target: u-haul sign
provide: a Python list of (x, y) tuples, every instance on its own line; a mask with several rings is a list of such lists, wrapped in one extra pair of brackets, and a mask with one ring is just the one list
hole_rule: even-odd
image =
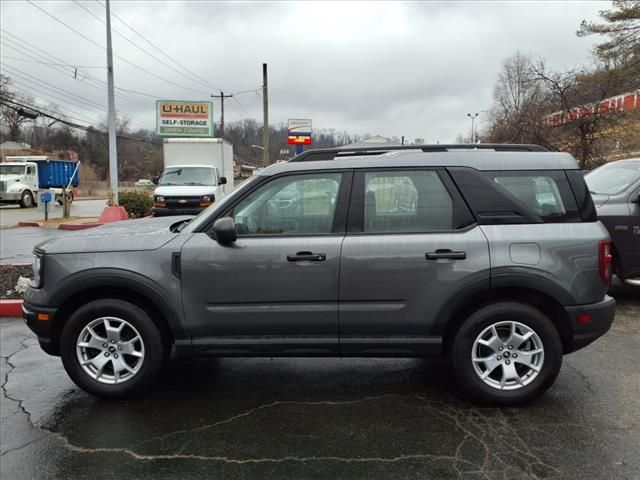
[(212, 103), (205, 101), (184, 101), (160, 100), (156, 102), (157, 113), (156, 134), (160, 136), (183, 137), (213, 137), (214, 134), (213, 113)]

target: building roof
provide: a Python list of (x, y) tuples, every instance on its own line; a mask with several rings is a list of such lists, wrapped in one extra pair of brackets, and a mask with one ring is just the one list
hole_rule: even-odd
[(9, 150), (26, 150), (30, 149), (30, 145), (16, 142), (12, 141), (6, 141), (1, 144), (0, 145), (0, 150), (6, 151)]

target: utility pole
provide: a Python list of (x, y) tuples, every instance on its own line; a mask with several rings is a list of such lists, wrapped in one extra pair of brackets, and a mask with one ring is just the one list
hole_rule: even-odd
[(110, 0), (106, 0), (106, 19), (107, 41), (107, 62), (108, 84), (108, 120), (109, 154), (109, 166), (111, 189), (111, 198), (113, 205), (118, 205), (118, 176), (117, 153), (117, 147), (115, 121), (114, 81), (111, 32), (110, 11)]
[(225, 95), (223, 91), (222, 92), (221, 90), (219, 95), (211, 95), (212, 98), (219, 98), (221, 103), (221, 119), (220, 138), (223, 139), (224, 137), (224, 102), (225, 98), (232, 98), (234, 94)]
[(268, 87), (267, 68), (267, 64), (263, 62), (263, 167), (267, 167), (269, 164), (269, 134), (268, 111)]

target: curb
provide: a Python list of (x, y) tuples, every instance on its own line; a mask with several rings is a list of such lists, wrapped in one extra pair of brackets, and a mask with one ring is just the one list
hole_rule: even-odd
[(0, 317), (22, 317), (22, 308), (23, 300), (0, 300)]
[(80, 230), (97, 227), (103, 225), (102, 223), (85, 223), (83, 224), (60, 224), (58, 227), (59, 230), (75, 231)]
[(43, 222), (33, 221), (19, 221), (17, 225), (21, 227), (43, 227), (44, 223)]

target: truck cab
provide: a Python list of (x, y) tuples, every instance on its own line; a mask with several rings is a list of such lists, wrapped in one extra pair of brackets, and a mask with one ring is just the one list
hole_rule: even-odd
[(34, 206), (39, 184), (37, 164), (33, 162), (13, 162), (0, 163), (0, 204), (18, 204), (23, 208), (29, 208)]

